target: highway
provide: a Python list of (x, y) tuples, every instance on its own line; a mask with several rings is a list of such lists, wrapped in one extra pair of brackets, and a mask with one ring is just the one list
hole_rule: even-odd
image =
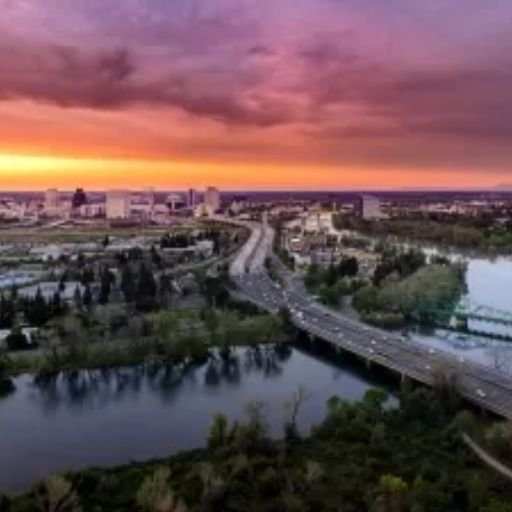
[[(272, 252), (273, 229), (267, 226), (250, 224), (251, 236), (231, 265), (230, 274), (239, 291), (246, 299), (264, 310), (274, 313), (285, 307), (289, 310), (293, 324), (313, 337), (321, 339), (362, 358), (369, 363), (378, 364), (394, 371), (403, 377), (408, 377), (428, 385), (433, 385), (442, 372), (450, 372), (456, 375), (458, 391), (464, 398), (485, 409), (512, 420), (512, 379), (492, 369), (439, 350), (416, 344), (402, 336), (367, 325), (324, 306), (313, 299), (306, 290), (300, 277), (286, 267)], [(279, 284), (269, 277), (264, 263), (269, 256), (280, 278)]]

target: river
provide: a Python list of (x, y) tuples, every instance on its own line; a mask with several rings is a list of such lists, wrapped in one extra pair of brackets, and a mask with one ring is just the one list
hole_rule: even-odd
[[(453, 261), (463, 261), (467, 264), (466, 281), (466, 292), (462, 299), (462, 303), (494, 309), (511, 314), (512, 320), (512, 256), (485, 257), (468, 252), (425, 244), (415, 241), (401, 241), (394, 237), (388, 237), (383, 241), (404, 249), (413, 248), (421, 250), (428, 256), (443, 255)], [(454, 354), (462, 361), (468, 360), (491, 367), (500, 372), (512, 375), (512, 341), (502, 341), (484, 336), (479, 336), (438, 329), (414, 328), (408, 333), (412, 341)], [(469, 320), (468, 324), (469, 330), (512, 337), (512, 325), (505, 325), (497, 323)], [(382, 240), (370, 237), (354, 231), (345, 230), (334, 233), (339, 235), (367, 239), (373, 249)]]
[[(512, 314), (512, 259), (507, 257), (487, 258), (468, 256), (451, 252), (450, 257), (463, 259), (467, 264), (466, 280), (467, 290), (463, 300), (475, 305), (480, 305), (492, 308)], [(471, 335), (440, 330), (424, 330), (410, 334), (412, 339), (421, 343), (454, 353), (463, 358), (492, 367), (504, 373), (512, 374), (512, 342)], [(512, 335), (512, 327), (494, 323), (470, 320), (469, 329), (491, 333)]]
[(12, 493), (21, 492), (49, 474), (70, 469), (77, 470), (91, 466), (111, 466), (166, 456), (179, 451), (203, 446), (213, 417), (217, 413), (225, 413), (231, 420), (243, 418), (246, 405), (254, 401), (263, 401), (270, 432), (273, 436), (282, 436), (285, 414), (285, 404), (302, 385), (309, 395), (300, 412), (299, 425), (304, 432), (324, 418), (326, 400), (335, 394), (346, 399), (360, 399), (369, 387), (392, 387), (382, 376), (376, 376), (347, 358), (333, 362), (300, 348), (288, 347), (253, 349), (238, 348), (231, 363), (216, 362), (181, 370), (166, 367), (152, 368), (135, 367), (112, 370), (84, 371), (60, 374), (53, 378), (37, 378), (32, 375), (22, 375), (14, 379), (15, 391), (0, 400), (0, 490)]

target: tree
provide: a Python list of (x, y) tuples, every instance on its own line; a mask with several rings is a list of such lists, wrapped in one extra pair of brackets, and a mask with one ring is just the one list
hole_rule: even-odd
[(29, 322), (37, 326), (41, 326), (48, 320), (49, 316), (49, 309), (47, 304), (43, 296), (40, 288), (37, 288), (36, 294), (34, 298), (31, 302), (28, 309), (27, 314), (27, 318)]
[(154, 265), (158, 267), (162, 264), (162, 259), (156, 248), (154, 244), (152, 244), (151, 247), (150, 252), (151, 260)]
[(81, 295), (80, 287), (77, 285), (75, 288), (73, 299), (76, 310), (80, 312), (82, 310), (83, 306), (82, 293)]
[(503, 501), (493, 500), (487, 505), (481, 509), (481, 512), (512, 512), (512, 503)]
[(47, 319), (49, 319), (50, 315), (51, 312), (51, 316), (58, 316), (64, 313), (66, 309), (66, 304), (62, 301), (60, 293), (57, 290), (53, 295), (51, 305), (51, 311), (47, 311)]
[(93, 268), (90, 266), (86, 266), (82, 271), (81, 278), (80, 276), (80, 281), (83, 286), (88, 285), (94, 282), (95, 278), (95, 274)]
[(285, 434), (287, 439), (299, 439), (299, 432), (297, 424), (297, 420), (301, 405), (308, 399), (308, 393), (304, 387), (300, 386), (298, 390), (293, 395), (291, 400), (285, 404), (285, 408), (289, 415), (285, 422)]
[(176, 497), (170, 486), (170, 469), (167, 467), (158, 467), (153, 474), (145, 479), (137, 492), (136, 501), (141, 510), (145, 512), (186, 512), (186, 506), (180, 499)]
[(221, 414), (218, 414), (214, 416), (213, 422), (208, 435), (208, 447), (211, 449), (216, 449), (222, 446), (226, 443), (228, 435), (228, 421), (225, 415)]
[(20, 327), (15, 326), (8, 335), (5, 339), (5, 342), (9, 350), (15, 351), (24, 350), (30, 347), (27, 337), (23, 333)]
[(171, 302), (171, 300), (173, 289), (172, 291), (171, 277), (164, 272), (160, 276), (158, 286), (158, 299), (161, 307), (165, 308), (169, 306)]
[(151, 311), (156, 305), (156, 300), (157, 285), (152, 272), (150, 268), (147, 267), (145, 263), (141, 263), (139, 267), (138, 277), (136, 291), (136, 305), (138, 310), (145, 311)]
[(78, 497), (73, 490), (71, 483), (61, 476), (52, 476), (46, 480), (36, 493), (34, 503), (37, 510), (44, 512), (78, 512), (81, 510)]
[(389, 474), (381, 476), (379, 483), (379, 494), (375, 503), (374, 510), (377, 512), (404, 512), (407, 510), (408, 496), (408, 485), (399, 477)]
[(202, 510), (206, 511), (213, 510), (222, 510), (220, 503), (226, 490), (226, 485), (221, 476), (217, 474), (212, 464), (208, 463), (202, 463), (200, 470), (200, 476), (203, 485), (202, 500)]
[(112, 285), (115, 279), (113, 274), (106, 268), (104, 268), (101, 273), (100, 290), (99, 295), (98, 302), (103, 305), (108, 303), (111, 291)]
[(131, 303), (135, 300), (136, 292), (136, 287), (135, 278), (130, 264), (127, 263), (123, 265), (121, 273), (121, 284), (120, 286), (125, 299), (127, 303)]
[(90, 309), (93, 303), (93, 299), (91, 290), (89, 285), (87, 284), (85, 287), (84, 293), (82, 298), (83, 304), (86, 309)]
[(229, 297), (226, 287), (227, 278), (223, 274), (217, 275), (219, 276), (206, 275), (202, 281), (202, 291), (208, 302), (214, 308), (225, 303)]
[(160, 311), (155, 314), (154, 321), (154, 330), (158, 340), (167, 343), (172, 341), (177, 335), (180, 328), (180, 320), (178, 316), (173, 312), (165, 311)]
[(15, 299), (12, 298), (12, 296), (6, 297), (2, 294), (0, 296), (0, 328), (6, 329), (12, 327), (15, 317)]

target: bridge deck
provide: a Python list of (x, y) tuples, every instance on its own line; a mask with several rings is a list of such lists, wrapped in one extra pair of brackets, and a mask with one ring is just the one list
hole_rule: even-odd
[[(490, 368), (467, 361), (450, 354), (412, 343), (395, 334), (371, 327), (327, 308), (312, 300), (304, 288), (302, 281), (271, 253), (271, 241), (273, 233), (266, 231), (270, 228), (263, 227), (263, 233), (257, 231), (245, 251), (241, 251), (242, 255), (235, 265), (237, 272), (233, 277), (244, 297), (265, 310), (275, 313), (282, 307), (286, 307), (290, 310), (293, 323), (299, 328), (312, 336), (323, 340), (369, 361), (428, 385), (434, 385), (438, 373), (448, 370), (456, 374), (459, 394), (473, 403), (499, 415), (512, 419), (512, 379)], [(283, 284), (279, 285), (273, 282), (260, 264), (254, 265), (254, 261), (263, 262), (266, 256), (273, 257)]]

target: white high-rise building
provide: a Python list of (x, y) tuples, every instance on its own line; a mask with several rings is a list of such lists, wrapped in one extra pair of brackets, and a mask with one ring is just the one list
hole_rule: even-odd
[(131, 195), (129, 191), (123, 190), (108, 190), (106, 196), (106, 219), (125, 219), (130, 217), (131, 203)]
[(361, 217), (366, 220), (378, 219), (382, 219), (388, 217), (381, 211), (381, 203), (378, 197), (367, 195), (361, 196)]
[(47, 189), (45, 193), (44, 203), (44, 207), (45, 213), (53, 214), (57, 214), (60, 208), (60, 204), (59, 191), (53, 188), (51, 189)]
[(214, 187), (208, 187), (205, 192), (204, 197), (204, 202), (208, 209), (214, 212), (219, 211), (221, 204), (220, 197), (220, 193), (218, 189)]

